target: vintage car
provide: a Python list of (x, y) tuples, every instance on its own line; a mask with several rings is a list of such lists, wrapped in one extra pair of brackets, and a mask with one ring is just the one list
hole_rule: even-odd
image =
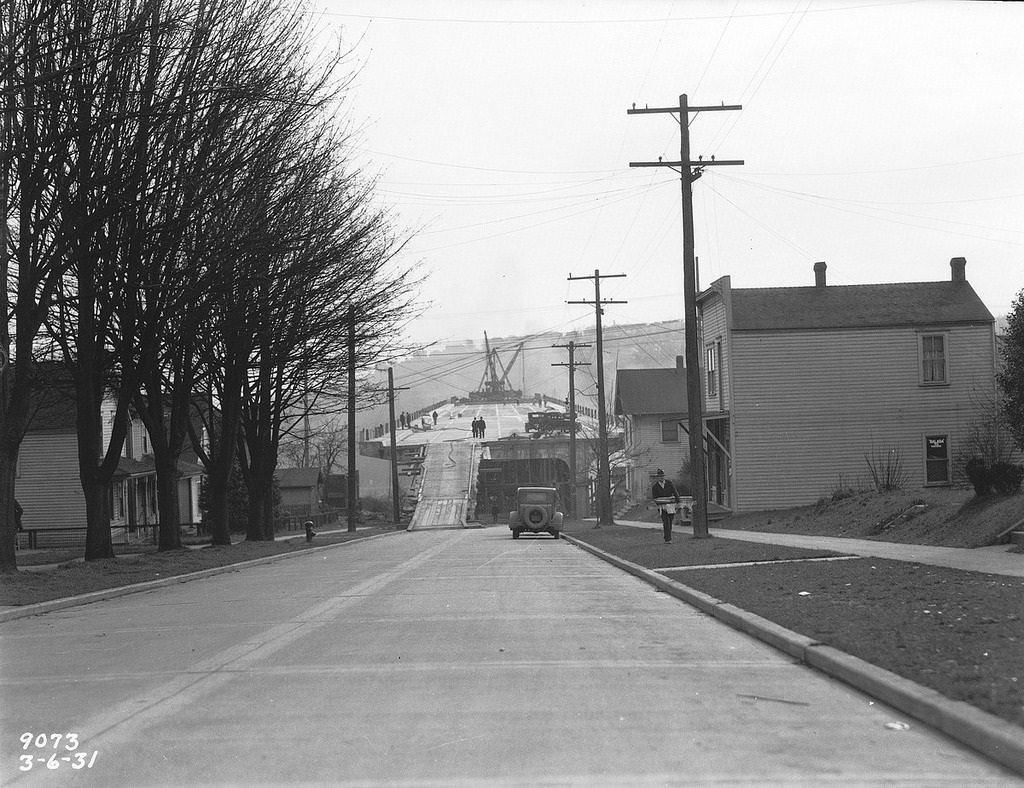
[(564, 516), (558, 509), (558, 491), (552, 487), (519, 487), (516, 492), (516, 509), (509, 514), (509, 526), (513, 539), (518, 539), (520, 534), (526, 530), (535, 533), (546, 532), (558, 539), (562, 528)]
[(548, 411), (528, 412), (525, 427), (527, 433), (535, 433), (533, 437), (539, 437), (546, 434), (562, 432), (568, 432), (574, 429), (578, 432), (580, 428), (579, 422), (574, 423), (569, 413)]

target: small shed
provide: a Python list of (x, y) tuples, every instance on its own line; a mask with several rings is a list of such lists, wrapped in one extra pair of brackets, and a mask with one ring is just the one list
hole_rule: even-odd
[(307, 515), (320, 511), (323, 494), (323, 476), (320, 468), (285, 468), (277, 470), (275, 475), (278, 483), (281, 499), (281, 510), (293, 515)]

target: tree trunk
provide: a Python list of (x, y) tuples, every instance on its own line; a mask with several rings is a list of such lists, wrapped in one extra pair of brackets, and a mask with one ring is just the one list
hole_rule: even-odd
[(250, 485), (249, 489), (248, 518), (246, 532), (246, 541), (263, 541), (266, 539), (263, 521), (265, 492), (262, 490), (255, 490), (256, 485)]
[(226, 473), (221, 466), (221, 462), (207, 468), (206, 493), (207, 511), (212, 545), (227, 546), (231, 544), (228, 497), (228, 481), (230, 474), (230, 467)]
[(275, 463), (268, 462), (262, 458), (256, 458), (250, 466), (246, 481), (249, 498), (249, 520), (247, 526), (247, 541), (272, 541), (275, 537), (275, 504), (273, 491)]
[(177, 486), (178, 487), (177, 455), (170, 451), (166, 451), (154, 456), (157, 476), (157, 500), (159, 515), (159, 528), (158, 551), (179, 549), (182, 547), (180, 531), (180, 511)]
[(12, 453), (10, 442), (3, 439), (0, 443), (0, 574), (17, 573), (16, 555), (17, 523), (15, 501), (15, 477), (17, 462), (18, 446), (14, 445)]
[(115, 558), (112, 544), (110, 524), (111, 517), (110, 500), (110, 479), (104, 480), (99, 472), (94, 472), (87, 478), (83, 473), (82, 486), (86, 505), (87, 525), (85, 555), (85, 561)]

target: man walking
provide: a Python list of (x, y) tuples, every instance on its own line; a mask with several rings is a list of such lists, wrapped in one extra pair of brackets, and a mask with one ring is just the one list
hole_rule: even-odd
[(665, 478), (664, 471), (659, 468), (656, 473), (654, 483), (652, 487), (652, 497), (659, 506), (663, 529), (664, 542), (671, 543), (672, 523), (676, 513), (676, 509), (679, 503), (679, 495), (672, 481)]

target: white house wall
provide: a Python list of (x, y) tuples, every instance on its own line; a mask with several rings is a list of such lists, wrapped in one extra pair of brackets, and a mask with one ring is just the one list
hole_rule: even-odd
[[(730, 367), (731, 357), (727, 335), (726, 310), (721, 297), (711, 296), (703, 305), (701, 313), (701, 328), (700, 371), (701, 389), (705, 415), (712, 415), (728, 410), (731, 392)], [(706, 351), (708, 345), (721, 342), (721, 354), (718, 360), (719, 378), (719, 395), (709, 399), (707, 394)]]
[(680, 470), (688, 459), (689, 447), (685, 432), (680, 427), (678, 442), (662, 442), (661, 422), (665, 420), (685, 421), (686, 414), (665, 414), (659, 415), (629, 416), (631, 441), (626, 448), (631, 462), (630, 477), (630, 494), (635, 504), (650, 498), (651, 475), (660, 467), (670, 479), (677, 480), (680, 475)]
[(178, 480), (179, 519), (181, 523), (198, 523), (203, 519), (199, 509), (200, 477), (185, 477)]
[(26, 435), (19, 451), (16, 498), (23, 508), (22, 524), (26, 529), (52, 527), (85, 527), (87, 523), (85, 501), (80, 481), (77, 452), (77, 443), (73, 434), (37, 432)]
[(777, 508), (811, 503), (829, 494), (841, 484), (856, 485), (869, 479), (865, 453), (893, 448), (899, 451), (909, 486), (924, 485), (924, 434), (949, 434), (949, 452), (954, 464), (959, 445), (972, 423), (982, 414), (976, 402), (993, 394), (994, 347), (991, 326), (948, 328), (948, 386), (919, 385), (918, 331), (913, 328), (790, 332), (738, 332), (731, 334), (732, 368), (733, 487), (736, 511)]

